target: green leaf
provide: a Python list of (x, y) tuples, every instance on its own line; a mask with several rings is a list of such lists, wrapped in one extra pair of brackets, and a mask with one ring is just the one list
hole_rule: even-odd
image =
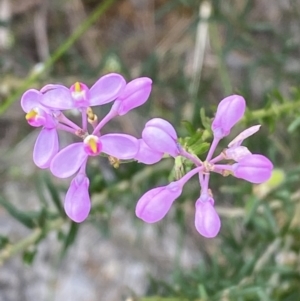
[(60, 213), (64, 216), (65, 216), (65, 214), (62, 206), (62, 202), (60, 198), (59, 194), (56, 188), (51, 181), (49, 176), (47, 175), (49, 174), (45, 174), (44, 177), (44, 181), (47, 188), (50, 194), (51, 198), (52, 201), (55, 206)]
[(296, 119), (291, 122), (287, 129), (288, 132), (290, 133), (294, 132), (298, 127), (299, 129), (300, 123), (300, 117), (297, 117)]
[(206, 142), (202, 142), (200, 143), (199, 143), (189, 148), (192, 152), (194, 154), (198, 156), (202, 154), (207, 152), (210, 146), (210, 144)]
[(205, 114), (205, 109), (202, 107), (200, 110), (200, 115), (201, 121), (205, 129), (206, 129), (210, 131), (211, 131), (211, 118), (207, 117)]
[(37, 254), (37, 250), (35, 247), (31, 250), (27, 250), (23, 252), (23, 256), (22, 258), (24, 263), (28, 265), (31, 265), (32, 264), (36, 254)]
[(9, 238), (5, 236), (1, 235), (0, 236), (0, 250), (6, 246), (9, 242)]
[(64, 257), (68, 248), (72, 245), (76, 238), (78, 233), (79, 228), (79, 224), (75, 223), (76, 222), (71, 222), (68, 234), (63, 237), (63, 248), (61, 253), (61, 257)]
[(32, 229), (32, 228), (36, 227), (37, 223), (37, 219), (39, 216), (39, 212), (25, 212), (21, 211), (15, 207), (12, 203), (8, 202), (3, 198), (0, 195), (0, 205), (2, 205), (9, 214), (21, 223), (27, 227)]
[(195, 132), (196, 131), (191, 122), (186, 120), (185, 120), (181, 121), (181, 122), (186, 129), (189, 134), (190, 135), (192, 136)]

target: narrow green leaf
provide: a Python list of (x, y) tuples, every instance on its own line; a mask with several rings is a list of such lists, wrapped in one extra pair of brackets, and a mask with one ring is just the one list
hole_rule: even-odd
[(25, 212), (21, 211), (15, 207), (12, 203), (8, 202), (3, 198), (0, 195), (0, 205), (2, 205), (9, 214), (17, 220), (24, 225), (29, 228), (33, 228), (37, 226), (36, 219), (38, 218), (39, 214), (38, 212)]
[(79, 228), (79, 224), (75, 223), (76, 222), (71, 222), (70, 225), (69, 231), (66, 236), (62, 239), (64, 240), (63, 244), (63, 248), (61, 253), (61, 257), (64, 257), (68, 248), (72, 245), (76, 238), (78, 233)]
[(190, 136), (191, 135), (192, 136), (195, 132), (196, 131), (193, 126), (191, 122), (187, 120), (184, 120), (181, 122), (188, 132)]
[(53, 203), (57, 209), (61, 214), (65, 215), (62, 205), (62, 201), (61, 200), (58, 192), (56, 187), (55, 187), (51, 181), (49, 176), (45, 174), (44, 177), (44, 181), (47, 188), (50, 194), (51, 198), (51, 199)]

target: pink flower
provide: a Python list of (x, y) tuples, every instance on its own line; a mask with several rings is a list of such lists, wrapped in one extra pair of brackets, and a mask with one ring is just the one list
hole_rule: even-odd
[(102, 152), (111, 156), (124, 160), (133, 159), (138, 151), (139, 145), (137, 139), (129, 135), (121, 134), (108, 134), (100, 137), (94, 135), (90, 135), (85, 138), (83, 142), (74, 143), (61, 150), (53, 159), (50, 166), (50, 170), (56, 177), (63, 178), (69, 177), (76, 173), (80, 168), (85, 163), (89, 156), (97, 156)]
[(30, 89), (24, 93), (21, 99), (21, 105), (23, 110), (27, 113), (25, 117), (27, 121), (31, 126), (36, 127), (43, 127), (41, 131), (36, 140), (33, 153), (33, 160), (36, 165), (40, 168), (44, 169), (49, 167), (52, 159), (57, 153), (59, 149), (59, 145), (58, 136), (56, 128), (58, 123), (53, 116), (52, 112), (41, 104), (42, 93), (34, 89)]
[[(214, 158), (212, 157), (221, 139), (229, 134), (232, 127), (243, 117), (245, 110), (245, 102), (244, 98), (238, 95), (232, 95), (222, 100), (219, 105), (214, 119), (212, 123), (212, 129), (214, 137), (205, 160), (201, 161), (195, 154), (191, 153), (179, 144), (176, 132), (172, 125), (168, 122), (160, 118), (155, 118), (146, 123), (145, 127), (142, 133), (143, 138), (141, 142), (140, 151), (135, 158), (148, 164), (158, 161), (160, 155), (165, 153), (178, 158), (178, 162), (182, 165), (182, 160), (179, 155), (190, 161), (198, 167), (187, 173), (184, 177), (177, 181), (173, 182), (166, 186), (155, 188), (145, 193), (138, 202), (136, 209), (136, 215), (143, 220), (149, 223), (153, 223), (159, 221), (166, 215), (175, 199), (181, 195), (183, 186), (195, 173), (199, 173), (199, 181), (201, 189), (201, 194), (195, 205), (196, 210), (195, 219), (195, 226), (198, 232), (205, 237), (210, 238), (214, 237), (219, 233), (221, 225), (220, 219), (214, 207), (214, 200), (209, 185), (210, 173), (213, 172), (219, 173), (225, 176), (230, 174), (238, 178), (243, 179), (252, 183), (261, 183), (269, 179), (272, 172), (273, 166), (269, 159), (260, 154), (251, 154), (247, 147), (241, 146), (242, 141), (255, 133), (259, 130), (260, 125), (253, 126), (245, 130), (229, 143), (228, 148)], [(215, 164), (224, 160), (234, 160), (238, 163), (232, 164)], [(157, 152), (156, 157), (153, 152)]]
[(105, 124), (113, 118), (119, 115), (120, 116), (124, 115), (133, 109), (145, 103), (149, 97), (152, 87), (152, 79), (145, 77), (140, 77), (129, 82), (126, 86), (124, 90), (119, 95), (111, 108), (109, 112), (100, 122), (95, 128), (93, 133), (95, 134), (99, 132)]
[(102, 105), (110, 102), (114, 100), (122, 93), (124, 89), (126, 84), (125, 79), (121, 75), (114, 73), (110, 73), (102, 77), (89, 89), (85, 84), (77, 82), (69, 89), (62, 85), (47, 85), (40, 91), (45, 94), (41, 101), (44, 106), (52, 109), (59, 110), (64, 110), (76, 108), (85, 108), (98, 105)]

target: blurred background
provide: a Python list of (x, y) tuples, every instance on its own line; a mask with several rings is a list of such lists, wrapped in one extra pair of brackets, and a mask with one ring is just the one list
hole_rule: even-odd
[[(300, 300), (300, 218), (299, 191), (300, 62), (300, 0), (230, 0), (226, 1), (166, 0), (0, 0), (0, 289), (0, 301), (53, 300), (113, 301), (242, 300)], [(165, 185), (174, 179), (173, 166), (174, 160), (166, 159), (150, 167), (133, 162), (114, 169), (104, 157), (90, 160), (88, 172), (91, 183), (90, 190), (93, 206), (89, 219), (80, 225), (69, 222), (61, 210), (62, 201), (70, 180), (56, 180), (48, 171), (38, 170), (32, 161), (32, 150), (38, 132), (27, 124), (19, 100), (26, 89), (39, 88), (49, 83), (61, 83), (67, 86), (79, 81), (91, 86), (100, 76), (110, 72), (121, 72), (128, 81), (139, 76), (147, 76), (153, 79), (153, 91), (147, 103), (124, 116), (116, 118), (105, 127), (106, 132), (124, 132), (139, 137), (146, 121), (154, 117), (166, 118), (175, 126), (180, 137), (193, 136), (193, 129), (203, 129), (213, 116), (218, 102), (232, 93), (243, 95), (247, 102), (248, 109), (245, 117), (233, 130), (230, 137), (221, 142), (219, 150), (226, 147), (230, 139), (250, 125), (262, 124), (261, 131), (244, 144), (254, 153), (262, 153), (271, 159), (276, 169), (270, 182), (260, 185), (254, 185), (231, 177), (211, 176), (211, 187), (222, 222), (221, 232), (216, 239), (207, 239), (200, 236), (194, 228), (194, 202), (199, 196), (199, 183), (190, 181), (166, 218), (157, 224), (146, 225), (134, 216), (136, 202), (144, 192), (156, 186)], [(107, 113), (111, 105), (106, 105), (95, 111), (100, 118)], [(72, 141), (70, 135), (60, 133), (62, 146)], [(76, 120), (77, 116), (70, 114), (70, 118)]]

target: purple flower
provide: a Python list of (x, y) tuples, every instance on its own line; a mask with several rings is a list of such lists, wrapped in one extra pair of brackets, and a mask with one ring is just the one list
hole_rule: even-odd
[(89, 180), (84, 173), (80, 172), (72, 181), (66, 195), (64, 203), (64, 208), (66, 213), (70, 219), (78, 223), (83, 222), (87, 217), (90, 211), (91, 205), (88, 189), (89, 187)]
[(109, 134), (99, 137), (94, 135), (90, 135), (85, 138), (83, 142), (74, 143), (61, 150), (53, 159), (50, 166), (51, 173), (60, 178), (66, 178), (71, 176), (77, 172), (81, 166), (85, 163), (89, 156), (97, 156), (102, 152), (111, 156), (124, 160), (133, 159), (138, 151), (139, 145), (137, 139), (129, 135), (121, 134)]
[[(136, 209), (136, 215), (143, 220), (149, 223), (153, 223), (159, 221), (166, 215), (175, 199), (179, 197), (182, 191), (183, 186), (195, 173), (199, 173), (199, 181), (201, 189), (201, 194), (195, 205), (196, 210), (195, 219), (195, 226), (198, 232), (205, 237), (210, 238), (214, 237), (219, 233), (221, 225), (220, 219), (214, 207), (214, 200), (209, 186), (210, 172), (220, 173), (224, 176), (233, 175), (238, 178), (254, 183), (261, 183), (269, 179), (272, 172), (273, 166), (269, 159), (260, 154), (251, 154), (247, 147), (241, 145), (244, 140), (258, 131), (261, 125), (253, 126), (245, 130), (229, 143), (228, 148), (217, 156), (212, 158), (215, 151), (221, 139), (229, 134), (232, 127), (243, 117), (245, 110), (245, 102), (244, 98), (238, 95), (232, 95), (222, 100), (219, 105), (214, 119), (212, 123), (212, 129), (214, 137), (207, 155), (206, 159), (203, 161), (178, 144), (176, 131), (170, 123), (160, 118), (155, 118), (146, 123), (145, 127), (142, 133), (143, 140), (141, 142), (140, 151), (135, 158), (148, 164), (160, 159), (158, 154), (166, 153), (176, 158), (181, 167), (183, 161), (181, 157), (183, 157), (191, 162), (198, 167), (189, 172), (181, 179), (166, 186), (156, 188), (149, 191), (142, 196), (138, 202)], [(232, 164), (215, 164), (225, 160), (234, 160), (238, 163)], [(149, 149), (158, 153), (156, 159), (152, 152), (148, 153)], [(145, 149), (146, 144), (149, 148)]]
[(179, 146), (177, 142), (177, 134), (175, 130), (171, 124), (165, 120), (160, 118), (154, 118), (147, 122), (143, 131), (142, 134), (143, 139), (148, 146), (155, 151), (162, 153), (166, 153), (174, 157), (176, 157), (180, 154), (180, 150)]
[(196, 210), (195, 219), (195, 226), (198, 232), (203, 236), (208, 238), (212, 238), (216, 236), (219, 232), (220, 231), (221, 223), (220, 219), (217, 213), (214, 208), (214, 199), (206, 194), (201, 194), (200, 198), (197, 201), (195, 205)]
[(122, 93), (124, 89), (126, 84), (125, 79), (120, 75), (115, 73), (111, 73), (102, 77), (89, 89), (85, 84), (77, 82), (69, 89), (62, 85), (47, 85), (41, 90), (44, 95), (41, 101), (44, 106), (52, 109), (59, 110), (64, 110), (76, 108), (85, 108), (98, 105), (102, 105), (110, 102), (114, 100)]
[(219, 103), (215, 117), (212, 123), (212, 129), (213, 133), (216, 138), (220, 139), (228, 135), (229, 135), (231, 129), (243, 116), (245, 111), (246, 105), (245, 100), (242, 96), (236, 95), (232, 95), (225, 98)]
[(24, 93), (21, 99), (21, 105), (23, 110), (27, 113), (25, 117), (27, 121), (31, 126), (36, 127), (43, 127), (41, 131), (36, 140), (33, 153), (33, 160), (36, 165), (40, 168), (44, 169), (49, 167), (52, 159), (57, 153), (59, 149), (59, 145), (58, 136), (56, 128), (58, 123), (53, 116), (51, 111), (43, 106), (41, 103), (42, 93), (34, 89), (30, 89)]

